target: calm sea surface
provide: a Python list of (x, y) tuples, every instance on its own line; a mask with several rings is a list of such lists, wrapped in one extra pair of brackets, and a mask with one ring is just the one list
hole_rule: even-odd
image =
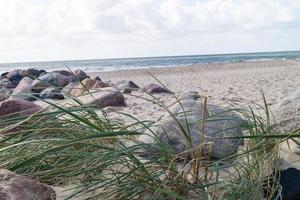
[(35, 68), (47, 70), (49, 71), (61, 69), (67, 69), (68, 67), (73, 70), (78, 68), (82, 69), (86, 71), (111, 71), (123, 69), (153, 68), (162, 67), (182, 66), (202, 64), (220, 63), (243, 62), (263, 61), (270, 60), (279, 60), (296, 59), (300, 59), (300, 51), (291, 51), (287, 52), (281, 52), (259, 53), (230, 54), (210, 55), (203, 55), (181, 56), (157, 57), (134, 58), (108, 59), (86, 60), (65, 61), (43, 62), (20, 63), (16, 63), (0, 64), (0, 73), (14, 69), (18, 69)]

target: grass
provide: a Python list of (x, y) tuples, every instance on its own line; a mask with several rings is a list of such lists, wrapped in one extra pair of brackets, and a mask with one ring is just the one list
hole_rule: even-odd
[[(142, 121), (130, 115), (123, 113), (117, 113), (119, 118), (113, 118), (103, 109), (99, 113), (92, 107), (86, 106), (75, 97), (71, 97), (77, 105), (70, 108), (65, 108), (49, 101), (43, 100), (53, 109), (27, 117), (0, 118), (0, 133), (10, 133), (0, 138), (0, 168), (5, 168), (21, 174), (25, 174), (46, 183), (53, 185), (66, 185), (70, 183), (74, 184), (74, 193), (67, 198), (72, 199), (77, 195), (89, 194), (92, 199), (201, 199), (205, 200), (224, 199), (258, 199), (277, 199), (280, 195), (280, 189), (278, 173), (279, 167), (279, 146), (289, 138), (298, 136), (298, 131), (282, 134), (271, 123), (272, 116), (263, 95), (263, 105), (257, 110), (249, 106), (233, 106), (225, 112), (234, 112), (245, 121), (239, 128), (243, 130), (244, 136), (235, 139), (244, 139), (244, 145), (236, 154), (222, 159), (212, 159), (210, 153), (203, 156), (203, 148), (210, 148), (210, 144), (203, 143), (204, 127), (207, 121), (220, 120), (220, 116), (212, 116), (201, 121), (201, 144), (195, 147), (189, 146), (186, 152), (189, 156), (178, 155), (167, 145), (158, 141), (152, 144), (142, 143), (135, 139), (147, 130), (151, 132), (152, 124), (147, 121)], [(163, 108), (176, 120), (176, 116), (170, 111), (169, 106), (162, 103), (155, 96), (151, 95), (144, 101), (151, 101)], [(153, 152), (151, 159), (141, 159), (136, 152), (142, 151)], [(189, 130), (181, 126), (182, 133), (186, 139), (188, 144), (192, 144), (191, 137)], [(131, 118), (132, 123), (125, 123), (124, 118)], [(174, 95), (175, 102), (181, 105), (180, 100)], [(204, 108), (208, 103), (208, 99), (204, 98)], [(201, 115), (205, 116), (205, 109)], [(134, 145), (127, 146), (128, 142)]]

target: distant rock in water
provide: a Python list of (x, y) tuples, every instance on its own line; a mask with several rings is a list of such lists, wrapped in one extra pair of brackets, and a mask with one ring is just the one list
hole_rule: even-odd
[(28, 178), (27, 177), (18, 175), (8, 170), (4, 169), (0, 169), (0, 200), (56, 200), (56, 195), (54, 190), (49, 186), (32, 179)]
[(143, 87), (143, 91), (146, 91), (144, 92), (152, 94), (159, 93), (173, 93), (170, 90), (162, 86), (155, 84), (152, 83), (152, 84), (147, 85)]
[[(181, 153), (190, 148), (191, 148), (188, 143), (188, 139), (184, 135), (184, 133), (191, 136), (192, 148), (200, 144), (201, 132), (202, 127), (201, 125), (203, 109), (203, 102), (201, 101), (193, 100), (193, 96), (181, 99), (181, 104), (181, 105), (177, 104), (170, 108), (170, 110), (175, 116), (169, 115), (160, 121), (154, 124), (152, 129), (153, 133), (147, 129), (144, 135), (140, 136), (139, 140), (146, 143), (154, 143), (156, 139), (163, 143), (168, 144), (173, 149), (175, 154)], [(208, 105), (205, 117), (206, 120), (204, 126), (204, 144), (212, 143), (212, 152), (211, 156), (217, 158), (224, 158), (236, 153), (239, 147), (242, 143), (242, 139), (229, 139), (224, 137), (236, 137), (243, 136), (242, 131), (240, 127), (243, 122), (239, 117), (232, 112), (227, 111), (219, 106), (212, 105)], [(204, 152), (207, 156), (209, 153), (209, 149), (208, 145), (205, 145)], [(149, 152), (144, 152), (145, 156), (149, 156)]]

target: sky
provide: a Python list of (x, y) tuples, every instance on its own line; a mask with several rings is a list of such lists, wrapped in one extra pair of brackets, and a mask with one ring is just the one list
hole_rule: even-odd
[(34, 61), (90, 59), (124, 57), (136, 57), (205, 54), (295, 50), (300, 50), (300, 0), (155, 0), (0, 0), (0, 63)]

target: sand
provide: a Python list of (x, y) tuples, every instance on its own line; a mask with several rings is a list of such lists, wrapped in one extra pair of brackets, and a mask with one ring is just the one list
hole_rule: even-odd
[[(300, 93), (297, 91), (300, 85), (300, 61), (296, 60), (283, 60), (281, 61), (271, 61), (247, 62), (224, 64), (215, 64), (179, 67), (130, 70), (126, 70), (110, 72), (97, 72), (89, 74), (92, 78), (98, 75), (102, 80), (114, 82), (121, 80), (132, 80), (141, 87), (147, 84), (158, 82), (150, 75), (150, 73), (178, 95), (185, 91), (196, 91), (209, 97), (209, 103), (224, 106), (228, 106), (228, 101), (238, 100), (244, 103), (244, 105), (253, 104), (257, 103), (263, 105), (262, 90), (265, 94), (267, 101), (277, 121), (284, 121), (283, 116), (288, 116), (300, 109)], [(165, 110), (150, 101), (146, 101), (140, 98), (154, 99), (141, 91), (136, 91), (131, 94), (125, 94), (127, 107), (114, 107), (112, 109), (133, 115), (140, 120), (146, 120), (155, 121), (166, 114)], [(287, 144), (283, 144), (281, 152), (282, 158), (280, 167), (283, 169), (294, 167), (300, 169), (299, 147), (292, 143), (290, 149)], [(156, 94), (155, 97), (159, 100), (169, 105), (176, 101), (172, 95), (168, 94)], [(299, 96), (299, 102), (294, 100)], [(295, 94), (299, 94), (295, 99)], [(299, 116), (295, 115), (295, 119)]]
[[(110, 72), (100, 72), (91, 74), (91, 76), (100, 76), (103, 80), (115, 82), (124, 79), (133, 81), (142, 87), (147, 84), (157, 82), (150, 74), (154, 75), (158, 79), (170, 89), (179, 94), (183, 91), (197, 91), (202, 95), (207, 95), (209, 98), (209, 103), (226, 106), (233, 100), (239, 100), (245, 104), (254, 106), (256, 103), (262, 105), (263, 101), (261, 90), (263, 91), (270, 109), (274, 115), (274, 119), (278, 124), (282, 121), (288, 121), (281, 126), (288, 127), (288, 131), (294, 128), (300, 127), (300, 92), (298, 92), (300, 85), (300, 60), (282, 60), (280, 61), (269, 61), (247, 62), (223, 64), (215, 64), (179, 67), (130, 70), (126, 70)], [(123, 112), (129, 113), (146, 120), (155, 120), (164, 115), (163, 109), (156, 105), (130, 96), (126, 96), (127, 107), (122, 109)], [(300, 169), (299, 147), (292, 142), (289, 149), (287, 144), (283, 144), (281, 168), (294, 167)], [(166, 94), (162, 95), (155, 95), (163, 101), (171, 104), (175, 100), (169, 95)], [(145, 94), (135, 92), (134, 95), (146, 97)]]

